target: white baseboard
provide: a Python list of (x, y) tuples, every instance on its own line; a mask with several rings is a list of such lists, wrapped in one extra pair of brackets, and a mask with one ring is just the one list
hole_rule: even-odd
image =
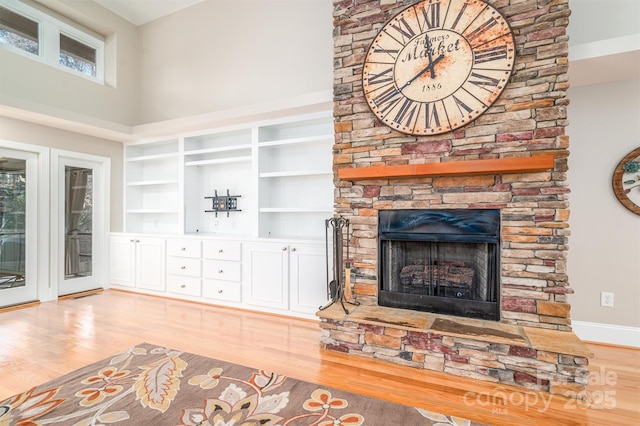
[(574, 332), (581, 340), (586, 341), (601, 343), (634, 347), (640, 348), (640, 328), (634, 327), (578, 321), (572, 321), (572, 327)]

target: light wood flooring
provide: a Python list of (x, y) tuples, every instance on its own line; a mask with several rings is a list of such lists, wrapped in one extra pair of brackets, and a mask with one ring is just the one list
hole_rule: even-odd
[(0, 400), (142, 342), (147, 342), (249, 366), (272, 370), (288, 376), (377, 398), (497, 425), (640, 425), (640, 350), (589, 344), (595, 356), (591, 361), (591, 381), (588, 400), (579, 401), (497, 385), (321, 350), (319, 344), (320, 329), (317, 322), (263, 314), (109, 290), (102, 293), (79, 298), (43, 303), (37, 306), (0, 313)]

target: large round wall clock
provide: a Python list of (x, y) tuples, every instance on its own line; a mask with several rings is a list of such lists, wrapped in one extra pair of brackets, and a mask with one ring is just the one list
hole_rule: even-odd
[(612, 184), (615, 196), (627, 209), (640, 216), (640, 146), (630, 152), (619, 162), (614, 171)]
[(422, 0), (402, 10), (381, 28), (369, 48), (363, 66), (363, 83), (364, 95), (373, 113), (385, 124), (401, 132), (416, 135), (440, 134), (459, 128), (475, 120), (493, 104), (505, 88), (513, 70), (515, 59), (515, 44), (512, 30), (508, 22), (495, 8), (481, 0)]

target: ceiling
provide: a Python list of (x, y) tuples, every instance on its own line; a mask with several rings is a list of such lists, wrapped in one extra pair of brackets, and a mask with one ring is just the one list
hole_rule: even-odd
[(135, 25), (142, 25), (197, 3), (205, 0), (93, 0)]

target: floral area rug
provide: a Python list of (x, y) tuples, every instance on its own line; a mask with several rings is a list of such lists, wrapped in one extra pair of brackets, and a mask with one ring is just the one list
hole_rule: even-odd
[(0, 425), (73, 425), (77, 426), (100, 425), (209, 425), (213, 426), (316, 425), (320, 426), (337, 425), (473, 425), (470, 421), (337, 390), (297, 380), (266, 371), (259, 370), (154, 345), (143, 343), (104, 360), (90, 365), (0, 402)]

